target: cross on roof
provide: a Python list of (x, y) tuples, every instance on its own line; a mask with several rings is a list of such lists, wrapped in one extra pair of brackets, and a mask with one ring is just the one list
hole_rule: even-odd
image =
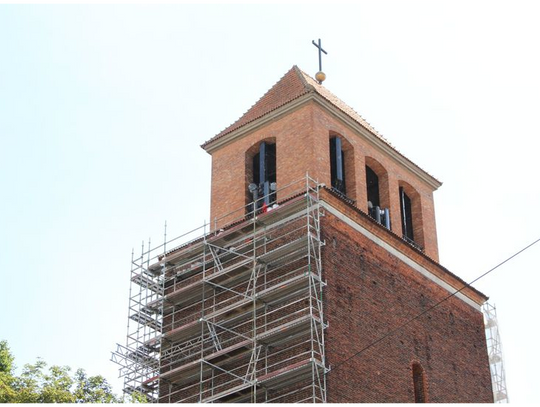
[(327, 55), (327, 53), (322, 47), (321, 43), (321, 39), (318, 39), (318, 44), (313, 40), (312, 39), (312, 44), (316, 46), (318, 48), (319, 58), (319, 72), (322, 72), (322, 57), (321, 52), (322, 52)]

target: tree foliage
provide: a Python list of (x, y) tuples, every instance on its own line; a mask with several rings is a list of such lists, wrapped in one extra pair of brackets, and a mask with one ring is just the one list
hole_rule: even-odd
[(0, 373), (6, 373), (10, 374), (13, 370), (13, 366), (14, 358), (11, 354), (10, 350), (6, 341), (0, 341)]
[(6, 341), (0, 341), (0, 403), (7, 403), (15, 397), (15, 390), (14, 392), (13, 387), (14, 379), (13, 381), (14, 358), (11, 353), (9, 349), (8, 345)]
[(118, 401), (112, 392), (111, 386), (107, 382), (102, 376), (96, 376), (88, 377), (85, 371), (81, 369), (78, 369), (75, 374), (76, 380), (76, 387), (75, 394), (77, 402), (90, 403), (100, 403), (105, 402), (109, 403)]
[[(123, 401), (113, 393), (111, 386), (103, 376), (89, 376), (82, 368), (71, 374), (71, 368), (66, 366), (51, 366), (47, 368), (47, 363), (40, 359), (33, 364), (25, 365), (20, 376), (15, 375), (14, 358), (6, 341), (0, 341), (0, 403), (119, 403)], [(128, 401), (132, 403), (146, 401), (143, 395), (134, 395)]]

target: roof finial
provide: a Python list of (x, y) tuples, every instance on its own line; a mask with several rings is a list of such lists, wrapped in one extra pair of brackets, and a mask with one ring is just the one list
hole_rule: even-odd
[(322, 52), (327, 55), (327, 53), (322, 47), (321, 43), (321, 39), (318, 39), (318, 44), (313, 40), (312, 39), (312, 44), (316, 46), (318, 48), (319, 52), (319, 72), (316, 73), (315, 77), (319, 84), (323, 84), (321, 83), (326, 79), (326, 75), (322, 71), (322, 56), (321, 52)]

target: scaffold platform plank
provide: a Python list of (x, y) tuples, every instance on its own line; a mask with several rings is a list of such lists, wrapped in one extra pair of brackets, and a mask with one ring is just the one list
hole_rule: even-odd
[(286, 301), (291, 295), (296, 294), (300, 291), (308, 291), (310, 278), (314, 278), (314, 273), (304, 273), (304, 274), (294, 277), (284, 282), (279, 283), (274, 286), (262, 291), (257, 295), (257, 299), (245, 298), (215, 311), (198, 320), (190, 322), (167, 332), (162, 337), (167, 341), (161, 346), (165, 349), (171, 344), (175, 342), (180, 342), (189, 340), (196, 336), (201, 334), (202, 324), (206, 321), (226, 327), (228, 327), (242, 319), (249, 318), (252, 313), (256, 312), (267, 304)]
[(250, 355), (253, 342), (249, 340), (245, 340), (236, 344), (230, 346), (224, 349), (197, 360), (189, 362), (181, 366), (166, 372), (162, 373), (161, 378), (178, 386), (200, 379), (201, 369), (203, 370), (203, 379), (212, 372), (213, 368), (205, 362), (209, 362), (216, 366), (232, 363), (244, 359)]

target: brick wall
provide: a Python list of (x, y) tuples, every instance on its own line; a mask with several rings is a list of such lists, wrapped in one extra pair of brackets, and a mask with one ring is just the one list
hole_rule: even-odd
[[(240, 208), (247, 204), (246, 197), (247, 186), (252, 181), (246, 168), (246, 152), (255, 152), (254, 147), (264, 140), (276, 141), (276, 153), (277, 181), (278, 187), (287, 185), (295, 181), (305, 178), (306, 171), (316, 174), (311, 139), (311, 107), (305, 106), (292, 114), (270, 124), (224, 147), (213, 153), (212, 162), (211, 220), (229, 215), (232, 210)], [(223, 226), (242, 216), (244, 211), (239, 211), (223, 219), (218, 223), (218, 227)]]
[[(392, 230), (400, 236), (402, 232), (400, 210), (399, 187), (405, 185), (409, 191), (408, 195), (413, 199), (413, 207), (415, 240), (431, 258), (438, 261), (438, 251), (433, 196), (432, 188), (407, 169), (385, 153), (372, 145), (355, 130), (345, 124), (314, 102), (309, 102), (296, 110), (269, 123), (213, 152), (212, 159), (211, 220), (220, 219), (214, 226), (221, 227), (242, 217), (246, 211), (242, 207), (248, 203), (247, 185), (251, 182), (250, 159), (258, 144), (265, 139), (276, 143), (277, 165), (277, 183), (279, 188), (302, 179), (307, 172), (312, 178), (331, 186), (330, 172), (329, 137), (338, 135), (344, 140), (345, 166), (348, 196), (355, 201), (358, 208), (367, 212), (367, 198), (365, 165), (367, 164), (379, 175), (380, 185), (381, 204), (388, 206), (391, 214)], [(290, 189), (281, 194), (289, 194), (294, 192)], [(304, 187), (299, 183), (299, 191)], [(278, 195), (278, 200), (283, 198)]]
[[(427, 402), (493, 402), (482, 313), (454, 296), (434, 310), (329, 373), (327, 378), (328, 402), (414, 402), (412, 366), (417, 362), (423, 367)], [(420, 313), (447, 296), (448, 292), (416, 271), (357, 231), (327, 211), (322, 223), (322, 234), (326, 244), (322, 253), (324, 277), (328, 283), (325, 293), (325, 316), (329, 324), (326, 334), (326, 355), (328, 365), (334, 367), (357, 351), (367, 346), (411, 317)]]

